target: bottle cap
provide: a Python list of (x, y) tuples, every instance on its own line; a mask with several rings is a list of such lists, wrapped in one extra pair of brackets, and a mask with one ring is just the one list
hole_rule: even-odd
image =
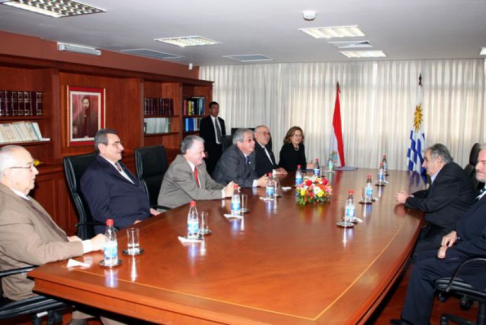
[(316, 161), (319, 161), (319, 158), (316, 158)]
[(106, 225), (109, 226), (113, 226), (114, 224), (114, 220), (112, 219), (107, 219), (106, 221)]
[(297, 165), (297, 168), (300, 169), (301, 167), (301, 165)]
[(370, 174), (368, 174), (367, 177), (370, 178), (373, 176)]
[(349, 192), (347, 192), (351, 195), (355, 193), (354, 192), (353, 190), (349, 190)]
[(196, 205), (196, 201), (190, 201), (190, 207), (195, 207)]

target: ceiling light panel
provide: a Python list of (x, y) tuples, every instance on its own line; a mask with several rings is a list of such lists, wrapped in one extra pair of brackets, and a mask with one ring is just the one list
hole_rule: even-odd
[(383, 51), (379, 50), (375, 50), (377, 51), (341, 51), (340, 53), (344, 55), (349, 58), (373, 58), (386, 57), (386, 55)]
[(333, 45), (338, 48), (343, 49), (363, 48), (371, 48), (372, 46), (369, 41), (365, 40), (363, 41), (336, 41), (328, 42), (328, 43)]
[(221, 43), (210, 39), (199, 36), (184, 36), (184, 37), (162, 38), (154, 39), (157, 41), (179, 46), (181, 47), (198, 46), (212, 45), (221, 44)]
[(11, 0), (9, 1), (1, 1), (2, 4), (18, 8), (45, 15), (56, 18), (69, 17), (90, 14), (100, 13), (105, 12), (105, 10), (78, 2), (70, 0)]
[(483, 47), (481, 50), (480, 55), (486, 55), (486, 47)]
[(327, 27), (305, 28), (300, 28), (299, 30), (317, 39), (325, 38), (326, 39), (334, 38), (353, 37), (361, 37), (366, 35), (361, 31), (357, 25), (351, 26), (343, 26)]
[(172, 54), (163, 52), (156, 51), (148, 49), (130, 49), (128, 50), (122, 50), (121, 52), (130, 54), (140, 56), (156, 59), (166, 60), (171, 59), (175, 59), (182, 58), (182, 56)]
[(226, 55), (222, 57), (228, 58), (242, 62), (254, 62), (269, 61), (273, 60), (273, 59), (264, 55), (258, 54), (250, 54), (246, 55)]

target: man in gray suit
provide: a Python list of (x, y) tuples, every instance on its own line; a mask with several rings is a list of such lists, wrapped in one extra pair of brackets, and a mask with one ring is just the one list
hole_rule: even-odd
[[(102, 233), (89, 240), (82, 241), (79, 237), (75, 236), (68, 237), (64, 231), (56, 225), (45, 209), (28, 194), (34, 188), (36, 175), (39, 173), (34, 164), (33, 158), (27, 150), (20, 146), (9, 145), (0, 149), (0, 270), (7, 270), (36, 265), (40, 265), (55, 261), (76, 257), (92, 251), (102, 250), (106, 238)], [(34, 281), (22, 274), (5, 277), (1, 280), (4, 296), (13, 301), (22, 300), (33, 296)], [(79, 312), (73, 312), (72, 324), (79, 324), (84, 323), (86, 318), (92, 316)], [(122, 323), (103, 318), (103, 324), (120, 324)]]
[(193, 200), (205, 200), (220, 199), (233, 196), (234, 183), (229, 183), (226, 187), (214, 181), (208, 173), (204, 161), (204, 139), (195, 135), (189, 135), (182, 141), (179, 154), (169, 168), (164, 177), (158, 199), (158, 204), (168, 207), (173, 208), (186, 204)]
[(242, 187), (255, 187), (259, 186), (264, 187), (267, 185), (268, 177), (265, 175), (259, 178), (255, 170), (255, 156), (254, 152), (255, 148), (255, 143), (253, 133), (250, 129), (238, 129), (233, 136), (233, 145), (228, 148), (223, 154), (217, 164), (213, 176), (216, 181), (225, 184), (232, 181), (236, 182)]

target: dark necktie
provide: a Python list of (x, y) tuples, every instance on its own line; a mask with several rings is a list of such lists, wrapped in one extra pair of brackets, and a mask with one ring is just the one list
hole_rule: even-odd
[(216, 133), (216, 140), (218, 144), (221, 144), (222, 138), (222, 134), (221, 129), (219, 123), (219, 122), (216, 117), (215, 121)]
[(58, 227), (56, 227), (52, 219), (42, 211), (37, 208), (31, 200), (28, 200), (24, 199), (26, 202), (36, 214), (39, 217), (46, 223), (46, 225), (59, 235), (62, 239), (63, 238), (67, 243), (68, 239), (65, 233), (61, 231)]
[(245, 156), (245, 164), (248, 165), (249, 163), (249, 156)]
[(120, 162), (116, 162), (115, 165), (116, 169), (121, 173), (122, 173), (122, 169), (120, 164), (118, 163)]

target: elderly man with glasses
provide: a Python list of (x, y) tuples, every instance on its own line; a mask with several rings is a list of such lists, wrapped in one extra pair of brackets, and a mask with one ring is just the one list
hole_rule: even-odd
[[(24, 148), (20, 146), (9, 145), (0, 149), (0, 270), (5, 271), (35, 265), (42, 265), (47, 263), (79, 256), (92, 251), (102, 250), (106, 238), (102, 233), (89, 240), (82, 241), (78, 236), (68, 236), (52, 219), (46, 210), (35, 200), (28, 195), (34, 187), (36, 177), (39, 173), (34, 165), (34, 161), (30, 153)], [(17, 274), (2, 278), (2, 286), (4, 299), (19, 301), (29, 298), (35, 295), (32, 291), (35, 282), (22, 274)], [(74, 310), (71, 324), (84, 324), (86, 319), (93, 316)], [(105, 324), (123, 324), (115, 320), (103, 317), (101, 321)]]
[(255, 128), (254, 136), (256, 141), (255, 146), (255, 171), (259, 177), (275, 170), (279, 174), (287, 174), (287, 172), (284, 168), (278, 167), (272, 148), (270, 143), (271, 135), (268, 126), (260, 125)]
[[(137, 178), (120, 162), (124, 148), (115, 130), (107, 129), (102, 129), (97, 132), (94, 142), (95, 152), (98, 154), (94, 162), (90, 165), (81, 178), (81, 190), (89, 206), (92, 215), (95, 220), (105, 223), (107, 219), (113, 219), (115, 227), (119, 229), (128, 227), (147, 218), (151, 215), (159, 214), (159, 212), (150, 207), (149, 198)], [(95, 232), (100, 233), (104, 232), (106, 226), (95, 226)]]

